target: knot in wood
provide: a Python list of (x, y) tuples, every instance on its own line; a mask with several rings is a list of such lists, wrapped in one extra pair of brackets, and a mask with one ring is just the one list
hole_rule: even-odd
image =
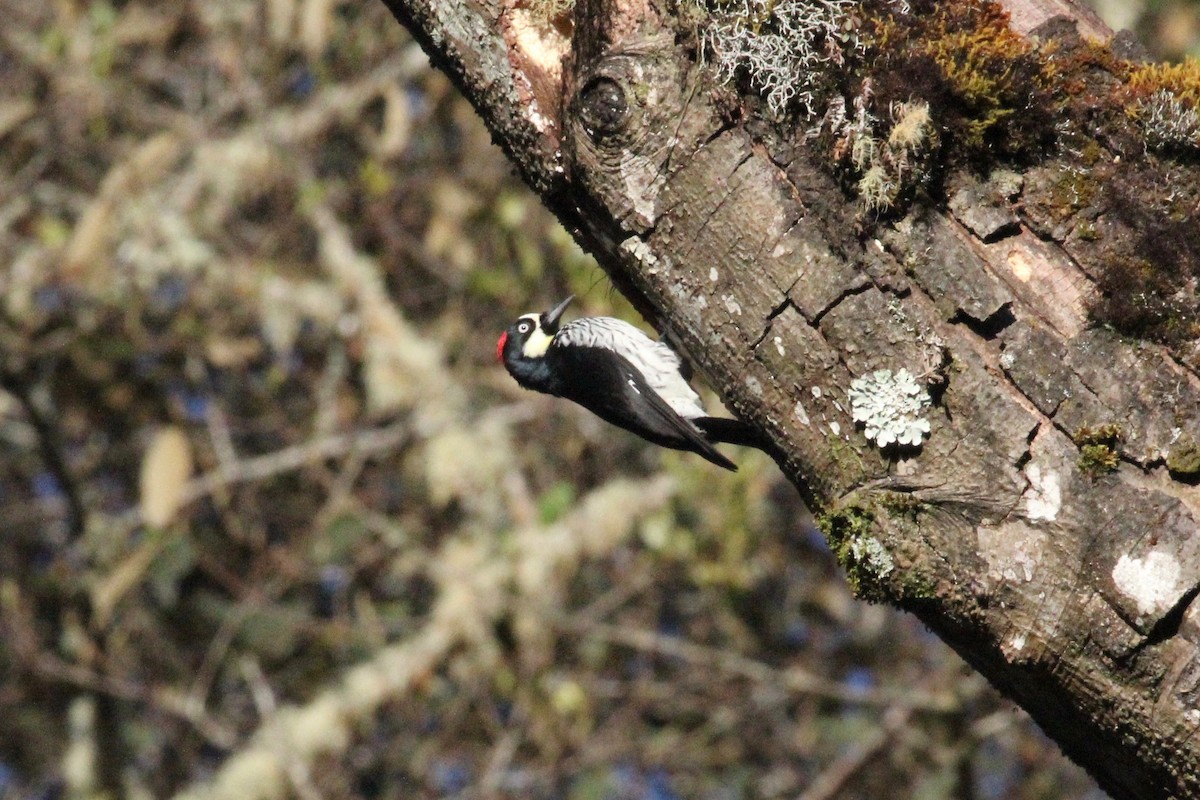
[(588, 81), (579, 92), (579, 116), (585, 130), (593, 141), (597, 141), (620, 132), (626, 127), (630, 114), (628, 101), (624, 90), (616, 80), (606, 75), (599, 75)]

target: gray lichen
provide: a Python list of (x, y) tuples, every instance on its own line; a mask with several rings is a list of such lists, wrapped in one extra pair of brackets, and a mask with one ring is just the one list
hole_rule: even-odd
[(879, 579), (886, 577), (895, 569), (895, 563), (885, 546), (875, 536), (861, 535), (851, 539), (849, 543), (850, 555), (859, 563), (870, 568)]
[(854, 421), (865, 424), (864, 435), (882, 448), (895, 444), (916, 448), (930, 431), (930, 422), (922, 416), (932, 402), (928, 392), (907, 369), (902, 368), (894, 373), (889, 369), (878, 370), (855, 379), (849, 393)]
[(779, 115), (794, 107), (804, 116), (811, 115), (818, 104), (821, 77), (831, 66), (840, 64), (843, 45), (855, 46), (849, 16), (859, 5), (851, 0), (821, 0), (817, 3), (798, 0), (733, 0), (712, 11), (703, 32), (704, 43), (721, 77), (729, 82), (744, 74), (753, 89), (762, 95), (772, 113)]
[(1139, 114), (1149, 148), (1162, 151), (1200, 151), (1200, 111), (1190, 106), (1171, 92), (1164, 89), (1156, 92), (1147, 100), (1139, 104)]

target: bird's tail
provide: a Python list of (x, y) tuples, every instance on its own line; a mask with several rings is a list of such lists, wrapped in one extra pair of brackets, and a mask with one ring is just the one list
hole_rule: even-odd
[(752, 447), (769, 452), (770, 442), (764, 435), (751, 425), (736, 419), (713, 417), (699, 417), (691, 420), (710, 441)]

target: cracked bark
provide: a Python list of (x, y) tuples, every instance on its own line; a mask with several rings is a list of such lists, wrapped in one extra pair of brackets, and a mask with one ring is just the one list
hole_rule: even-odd
[[(947, 209), (917, 208), (903, 219), (860, 238), (853, 206), (797, 142), (774, 141), (723, 121), (710, 92), (711, 80), (673, 41), (664, 7), (653, 0), (591, 0), (577, 6), (573, 33), (531, 29), (524, 9), (498, 0), (384, 0), (470, 98), (522, 174), (581, 241), (597, 254), (624, 293), (685, 351), (736, 413), (761, 427), (777, 446), (780, 467), (819, 509), (865, 509), (897, 569), (880, 578), (881, 595), (916, 614), (1032, 717), (1115, 798), (1200, 797), (1200, 619), (1192, 601), (1200, 590), (1200, 488), (1172, 479), (1162, 463), (1179, 437), (1200, 431), (1200, 378), (1162, 351), (1089, 326), (1084, 305), (1092, 284), (1073, 259), (1075, 242), (1014, 210), (1017, 198), (964, 175), (947, 178)], [(855, 431), (845, 394), (853, 378), (874, 369), (900, 367), (943, 376), (928, 440), (917, 455), (898, 461), (884, 456)], [(1081, 472), (1074, 430), (1106, 423), (1122, 426), (1119, 469), (1099, 478)], [(1011, 5), (1016, 30), (1027, 32), (1069, 5), (1042, 0)], [(1089, 17), (1081, 29), (1099, 32)]]

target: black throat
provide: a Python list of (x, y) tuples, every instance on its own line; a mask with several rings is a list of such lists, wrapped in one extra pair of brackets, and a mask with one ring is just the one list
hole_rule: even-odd
[(556, 395), (557, 384), (552, 371), (546, 362), (546, 358), (529, 358), (519, 355), (517, 357), (509, 360), (507, 365), (510, 373), (522, 387)]

